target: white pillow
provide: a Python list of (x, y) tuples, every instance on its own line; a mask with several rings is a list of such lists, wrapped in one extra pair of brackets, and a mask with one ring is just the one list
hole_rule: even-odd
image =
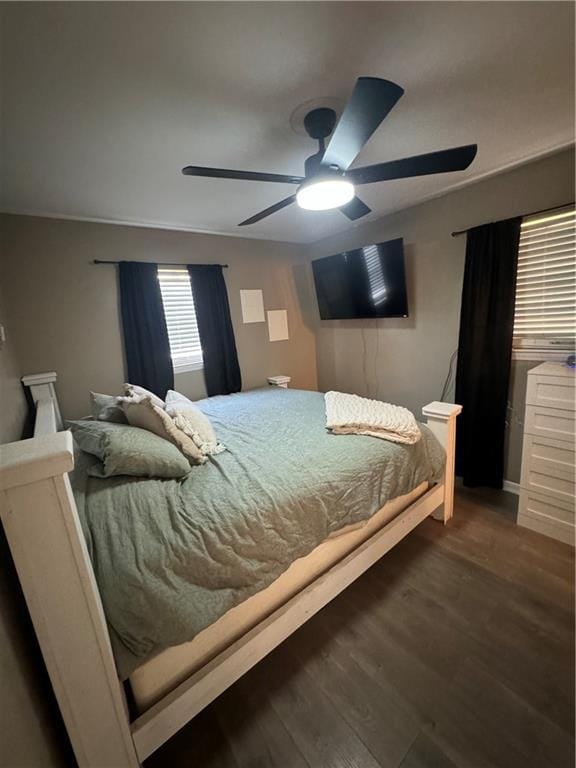
[(180, 393), (172, 390), (167, 390), (165, 410), (172, 418), (176, 426), (192, 439), (204, 456), (218, 454), (227, 449), (218, 441), (213, 427), (207, 416), (190, 400)]
[(139, 398), (146, 397), (150, 399), (154, 405), (160, 408), (164, 408), (165, 404), (166, 403), (153, 393), (138, 385), (134, 385), (129, 383), (125, 383), (124, 388), (125, 394), (129, 397), (135, 397)]
[(174, 420), (160, 407), (155, 404), (150, 397), (129, 397), (119, 398), (123, 410), (130, 425), (150, 431), (172, 443), (193, 463), (200, 464), (206, 462), (206, 457), (191, 438), (175, 424)]

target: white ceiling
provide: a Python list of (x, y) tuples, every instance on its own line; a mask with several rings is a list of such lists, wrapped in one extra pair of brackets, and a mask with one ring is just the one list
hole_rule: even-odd
[(238, 222), (294, 192), (293, 186), (182, 177), (180, 167), (190, 164), (301, 174), (305, 157), (315, 151), (315, 144), (290, 128), (290, 115), (302, 102), (323, 97), (347, 98), (358, 75), (382, 76), (405, 87), (405, 95), (366, 146), (356, 164), (362, 165), (474, 142), (479, 143), (478, 157), (469, 171), (365, 186), (360, 192), (376, 218), (502, 168), (566, 145), (574, 140), (574, 5), (569, 2), (499, 2), (107, 3), (4, 3), (2, 197), (3, 210), (160, 225), (306, 243), (354, 226), (340, 212), (307, 212), (293, 206), (254, 226), (238, 229)]

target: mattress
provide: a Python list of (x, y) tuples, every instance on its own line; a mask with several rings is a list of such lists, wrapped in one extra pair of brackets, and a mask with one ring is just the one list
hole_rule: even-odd
[(214, 623), (199, 633), (192, 641), (168, 648), (138, 667), (129, 678), (136, 709), (140, 714), (274, 611), (397, 516), (404, 509), (427, 491), (428, 483), (422, 483), (411, 492), (389, 502), (366, 522), (352, 525), (325, 540), (306, 556), (295, 561), (269, 586), (231, 609)]

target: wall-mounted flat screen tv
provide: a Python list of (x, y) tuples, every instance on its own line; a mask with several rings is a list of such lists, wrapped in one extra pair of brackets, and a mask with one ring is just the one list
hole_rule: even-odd
[(313, 272), (321, 319), (325, 320), (394, 317), (408, 317), (403, 241), (401, 238), (382, 243), (375, 244), (312, 261)]

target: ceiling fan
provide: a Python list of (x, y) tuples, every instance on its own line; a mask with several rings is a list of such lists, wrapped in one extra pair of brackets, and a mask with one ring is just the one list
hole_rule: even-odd
[[(473, 144), (348, 170), (366, 143), (403, 94), (404, 90), (394, 82), (372, 77), (361, 77), (357, 80), (353, 93), (336, 126), (336, 113), (331, 109), (323, 107), (312, 110), (304, 117), (304, 126), (308, 135), (319, 142), (319, 150), (305, 160), (305, 176), (299, 176), (194, 166), (187, 166), (182, 169), (183, 175), (255, 181), (272, 182), (298, 185), (297, 192), (241, 222), (239, 227), (253, 224), (281, 210), (296, 201), (300, 207), (310, 210), (326, 210), (338, 208), (351, 220), (357, 220), (372, 210), (356, 195), (355, 186), (389, 180), (463, 170), (469, 167), (477, 154), (477, 145)], [(324, 141), (332, 134), (327, 147)]]

